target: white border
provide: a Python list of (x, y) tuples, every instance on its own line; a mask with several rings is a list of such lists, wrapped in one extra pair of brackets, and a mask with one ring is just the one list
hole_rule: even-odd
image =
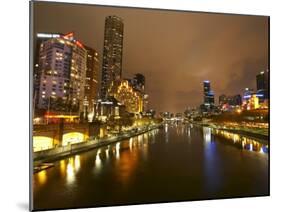
[[(28, 111), (29, 103), (28, 98), (29, 78), (28, 67), (29, 14), (28, 1), (24, 0), (16, 0), (12, 1), (3, 1), (1, 5), (1, 31), (0, 35), (1, 43), (0, 89), (1, 97), (1, 124), (0, 181), (0, 190), (1, 198), (0, 211), (27, 211), (28, 207), (28, 198), (29, 194), (28, 181), (29, 176), (28, 169), (28, 143), (29, 131), (28, 127), (29, 117)], [(95, 4), (127, 6), (170, 9), (247, 14), (266, 15), (271, 15), (271, 31), (270, 35), (271, 43), (271, 70), (271, 176), (271, 197), (249, 198), (205, 201), (129, 206), (71, 210), (68, 211), (113, 211), (118, 212), (151, 210), (176, 211), (198, 211), (205, 210), (218, 212), (223, 211), (233, 212), (249, 210), (262, 211), (275, 211), (274, 208), (280, 208), (280, 182), (281, 178), (280, 173), (280, 149), (281, 142), (278, 131), (278, 119), (280, 117), (280, 99), (279, 94), (281, 90), (279, 85), (281, 69), (280, 64), (280, 41), (281, 37), (280, 24), (280, 8), (278, 1), (272, 0), (263, 1), (259, 0), (156, 0), (78, 0), (74, 1), (68, 0), (68, 2), (90, 3)]]

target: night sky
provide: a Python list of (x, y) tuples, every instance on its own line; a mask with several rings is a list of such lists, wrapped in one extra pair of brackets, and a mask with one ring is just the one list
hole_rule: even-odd
[(65, 33), (74, 31), (76, 38), (86, 45), (96, 49), (100, 55), (100, 64), (102, 64), (103, 41), (105, 16), (116, 15), (124, 19), (123, 62), (123, 78), (131, 77), (135, 73), (143, 73), (146, 78), (146, 91), (149, 95), (149, 106), (158, 111), (183, 112), (187, 106), (199, 106), (203, 101), (203, 80), (210, 80), (212, 90), (214, 90), (216, 103), (219, 95), (224, 94), (229, 95), (242, 94), (244, 87), (250, 87), (256, 89), (255, 75), (259, 72), (268, 68), (268, 17), (228, 15), (203, 13), (180, 12), (160, 10), (138, 9), (67, 4), (35, 2), (34, 13), (34, 32)]

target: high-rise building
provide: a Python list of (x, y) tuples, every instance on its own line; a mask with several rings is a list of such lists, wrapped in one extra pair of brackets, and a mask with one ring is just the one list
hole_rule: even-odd
[(87, 51), (81, 43), (75, 39), (73, 33), (69, 33), (69, 34), (51, 38), (41, 43), (39, 53), (39, 60), (38, 69), (40, 74), (38, 100), (37, 108), (55, 112), (60, 112), (78, 114), (83, 111), (84, 87), (86, 74), (87, 58)]
[(263, 71), (259, 73), (256, 77), (257, 91), (260, 101), (265, 101), (263, 100), (269, 99), (269, 71), (267, 70), (268, 71)]
[(97, 101), (98, 95), (98, 82), (99, 62), (99, 56), (96, 50), (93, 49), (89, 47), (85, 46), (85, 48), (87, 51), (87, 65), (85, 83), (84, 105), (84, 113), (87, 114), (93, 112), (94, 107), (94, 103)]
[(122, 19), (116, 16), (108, 16), (105, 20), (104, 37), (103, 60), (102, 68), (101, 91), (101, 98), (104, 99), (108, 96), (108, 92), (111, 85), (121, 80), (122, 72), (122, 63), (123, 41), (123, 29), (124, 27)]
[(39, 91), (40, 85), (41, 69), (39, 69), (39, 55), (41, 43), (48, 40), (52, 38), (56, 38), (62, 36), (62, 34), (56, 33), (37, 33), (35, 38), (34, 49), (34, 59), (33, 64), (34, 62), (33, 73), (33, 104), (36, 105), (38, 104)]
[(210, 81), (206, 80), (203, 83), (203, 87), (204, 101), (204, 105), (208, 107), (213, 106), (214, 104), (214, 92), (211, 90)]
[(243, 102), (248, 101), (254, 93), (254, 90), (250, 88), (245, 88), (243, 95)]

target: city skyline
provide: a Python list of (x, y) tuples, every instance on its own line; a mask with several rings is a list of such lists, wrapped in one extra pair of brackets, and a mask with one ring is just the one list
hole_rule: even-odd
[[(35, 5), (35, 32), (58, 32), (65, 33), (73, 30), (80, 41), (98, 51), (99, 55), (103, 55), (104, 17), (111, 15), (120, 16), (124, 21), (123, 73), (123, 78), (131, 77), (136, 73), (143, 73), (146, 77), (146, 91), (149, 95), (149, 106), (159, 111), (169, 111), (173, 112), (182, 111), (188, 106), (199, 106), (202, 102), (202, 92), (201, 85), (204, 80), (210, 80), (212, 84), (212, 89), (215, 93), (215, 102), (218, 103), (218, 96), (222, 94), (233, 95), (242, 93), (245, 87), (255, 88), (255, 77), (259, 72), (268, 68), (268, 30), (267, 17), (196, 13), (155, 10), (131, 9), (123, 8), (52, 3), (45, 4), (40, 2)], [(59, 21), (55, 21), (57, 16), (47, 16), (49, 10), (53, 10), (52, 14), (62, 14)], [(101, 79), (101, 66), (98, 78)], [(187, 27), (182, 27), (184, 22)]]
[(30, 73), (33, 77), (32, 120), (32, 140), (30, 147), (32, 164), (30, 171), (31, 210), (59, 209), (110, 206), (228, 198), (269, 196), (269, 159), (270, 145), (269, 141), (270, 97), (269, 93), (270, 77), (268, 50), (268, 37), (269, 17), (207, 13), (202, 13), (96, 6), (43, 2), (31, 2), (31, 19), (35, 24), (31, 30), (33, 34), (33, 65)]

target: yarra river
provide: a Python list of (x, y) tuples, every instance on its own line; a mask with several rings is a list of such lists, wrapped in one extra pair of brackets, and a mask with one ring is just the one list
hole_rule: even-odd
[(33, 175), (34, 209), (52, 209), (86, 207), (113, 205), (166, 202), (236, 197), (269, 195), (269, 177), (268, 146), (261, 144), (254, 140), (237, 135), (222, 131), (213, 131), (207, 127), (202, 127), (189, 124), (166, 124), (163, 128), (150, 131), (129, 139), (86, 152), (68, 157), (54, 163), (54, 167), (37, 173)]

